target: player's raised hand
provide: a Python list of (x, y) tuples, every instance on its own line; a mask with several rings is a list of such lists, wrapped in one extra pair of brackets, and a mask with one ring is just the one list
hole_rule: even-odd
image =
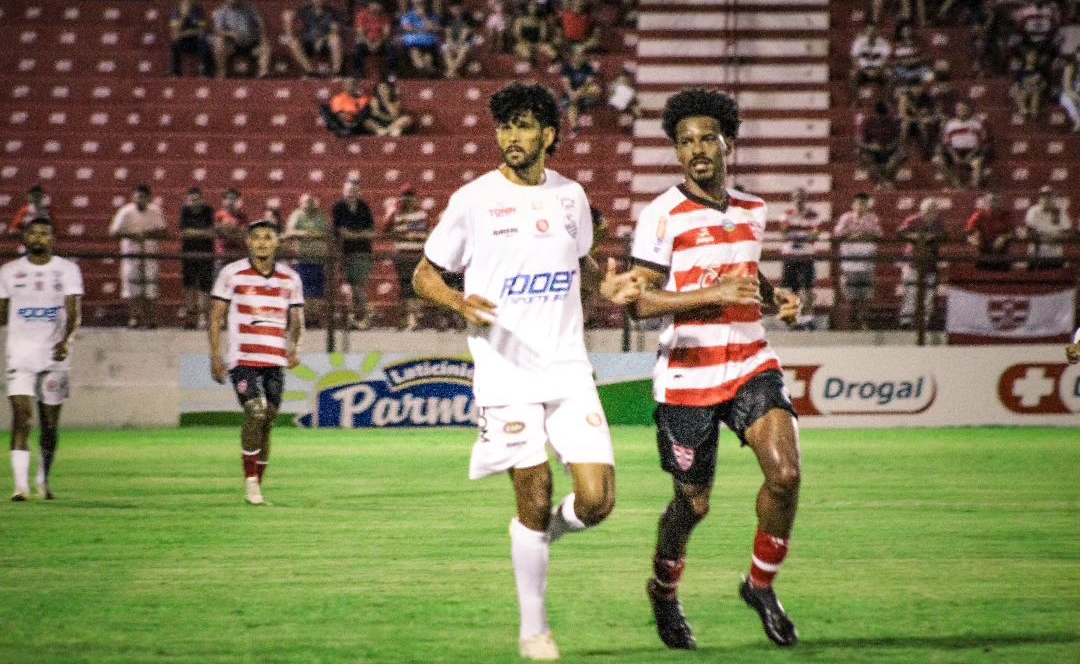
[(775, 290), (774, 298), (778, 309), (777, 315), (780, 320), (786, 324), (791, 325), (796, 322), (801, 306), (801, 300), (796, 294), (788, 289), (780, 288)]
[(495, 313), (496, 305), (490, 301), (476, 294), (470, 294), (464, 298), (461, 313), (468, 323), (475, 325), (486, 326), (492, 325), (496, 321)]
[(712, 284), (706, 287), (710, 293), (714, 304), (721, 306), (762, 304), (758, 279), (754, 277), (741, 277), (725, 276), (715, 280)]
[(614, 304), (623, 305), (632, 303), (638, 299), (646, 286), (646, 282), (643, 278), (631, 271), (620, 273), (618, 271), (617, 261), (609, 256), (606, 271), (599, 287), (600, 295)]

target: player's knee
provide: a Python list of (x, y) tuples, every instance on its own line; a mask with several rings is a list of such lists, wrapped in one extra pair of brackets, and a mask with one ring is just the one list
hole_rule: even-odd
[(699, 522), (707, 516), (710, 508), (710, 497), (707, 492), (697, 493), (691, 493), (681, 492), (677, 495), (677, 499), (681, 506), (681, 511), (695, 524)]
[(246, 416), (249, 421), (260, 423), (266, 422), (270, 411), (267, 401), (263, 396), (245, 401), (243, 408)]
[(784, 463), (779, 466), (773, 471), (769, 475), (766, 479), (766, 485), (768, 490), (775, 495), (785, 498), (794, 498), (798, 494), (801, 483), (801, 471), (797, 463)]

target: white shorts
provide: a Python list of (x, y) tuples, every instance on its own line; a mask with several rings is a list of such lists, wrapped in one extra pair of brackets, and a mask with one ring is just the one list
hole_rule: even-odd
[(478, 479), (514, 468), (528, 468), (548, 462), (548, 455), (545, 446), (548, 442), (562, 464), (595, 463), (614, 465), (613, 450), (609, 428), (596, 389), (592, 389), (574, 396), (549, 402), (533, 404), (521, 404), (481, 408), (478, 439), (473, 448), (470, 463), (469, 479)]
[(8, 396), (29, 396), (46, 405), (54, 406), (63, 404), (69, 393), (69, 372), (65, 370), (53, 370), (36, 372), (14, 369), (9, 369), (7, 373), (7, 390)]
[(158, 297), (159, 264), (157, 260), (147, 259), (134, 259), (124, 258), (121, 263), (121, 296), (124, 300), (140, 297), (156, 301)]

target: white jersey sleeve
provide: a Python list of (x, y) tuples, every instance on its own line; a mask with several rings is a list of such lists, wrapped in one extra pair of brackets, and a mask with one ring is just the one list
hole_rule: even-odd
[(669, 268), (671, 264), (672, 248), (672, 242), (668, 232), (668, 216), (662, 212), (663, 208), (655, 203), (664, 200), (662, 196), (657, 202), (644, 208), (640, 214), (634, 232), (631, 255), (634, 260), (664, 268)]
[(575, 217), (578, 221), (578, 227), (576, 237), (579, 258), (583, 258), (590, 253), (594, 237), (592, 216), (588, 200), (583, 188), (579, 187), (580, 195), (576, 203), (576, 212)]
[(457, 273), (463, 272), (470, 264), (473, 250), (471, 238), (469, 206), (465, 196), (459, 191), (452, 195), (439, 221), (431, 232), (424, 246), (424, 253), (428, 260), (441, 268)]
[(84, 285), (81, 270), (76, 263), (69, 261), (65, 261), (67, 269), (65, 270), (64, 277), (62, 281), (63, 292), (65, 296), (80, 296), (84, 294)]

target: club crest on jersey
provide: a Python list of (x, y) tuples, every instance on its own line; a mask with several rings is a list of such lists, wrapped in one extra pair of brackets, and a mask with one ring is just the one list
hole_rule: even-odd
[(549, 230), (550, 226), (549, 222), (545, 219), (540, 219), (536, 221), (535, 227), (539, 233), (545, 233)]
[(676, 464), (682, 471), (686, 471), (693, 465), (695, 452), (692, 448), (684, 447), (677, 444), (672, 444), (672, 451)]
[(526, 427), (524, 423), (519, 421), (515, 421), (511, 422), (507, 422), (503, 427), (503, 431), (508, 434), (514, 434), (522, 432)]
[(593, 412), (588, 414), (585, 419), (587, 423), (591, 426), (595, 427), (599, 427), (603, 422), (603, 417), (599, 413)]

